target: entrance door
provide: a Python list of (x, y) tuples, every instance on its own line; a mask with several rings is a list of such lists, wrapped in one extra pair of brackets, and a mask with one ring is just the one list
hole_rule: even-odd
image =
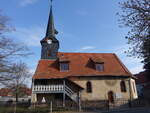
[(111, 91), (109, 92), (108, 93), (108, 99), (110, 103), (114, 103), (114, 95), (112, 91)]

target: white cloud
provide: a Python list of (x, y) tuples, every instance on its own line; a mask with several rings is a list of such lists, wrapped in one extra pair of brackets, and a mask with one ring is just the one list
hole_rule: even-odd
[(20, 0), (20, 5), (22, 6), (24, 6), (35, 3), (39, 0)]
[(33, 75), (35, 73), (35, 69), (30, 69), (29, 72)]
[(121, 56), (122, 58), (123, 63), (126, 65), (131, 72), (131, 73), (135, 74), (140, 72), (143, 71), (143, 64), (141, 63), (141, 59), (133, 58), (134, 57), (129, 57)]
[(84, 46), (79, 49), (75, 51), (77, 52), (89, 52), (91, 50), (95, 49), (97, 47), (91, 46)]
[(143, 71), (143, 64), (141, 63), (142, 59), (140, 59), (133, 57), (128, 57), (126, 53), (124, 52), (128, 50), (129, 46), (130, 45), (123, 45), (113, 48), (113, 50), (112, 51), (117, 54), (120, 58), (121, 60), (125, 65), (131, 72), (131, 73), (135, 74), (140, 72)]
[(14, 38), (15, 38), (20, 41), (29, 46), (40, 46), (40, 41), (44, 36), (44, 29), (41, 27), (30, 27), (28, 28), (16, 28), (16, 32), (12, 33)]
[(88, 50), (95, 49), (95, 47), (91, 46), (85, 46), (80, 49), (82, 50)]
[(136, 74), (142, 71), (143, 71), (143, 66), (141, 65), (137, 66), (136, 66), (130, 69), (130, 71), (134, 74)]
[(122, 58), (123, 62), (129, 65), (130, 64), (141, 64), (141, 59), (130, 57), (126, 57), (122, 56)]
[(113, 50), (112, 51), (118, 55), (124, 55), (125, 53), (125, 51), (127, 51), (129, 47), (129, 45), (125, 44), (127, 45), (116, 46), (118, 47), (113, 48)]

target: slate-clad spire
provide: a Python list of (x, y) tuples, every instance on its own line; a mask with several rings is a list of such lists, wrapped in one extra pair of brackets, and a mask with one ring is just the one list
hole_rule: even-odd
[(52, 7), (52, 0), (51, 1), (51, 5), (49, 17), (48, 22), (47, 28), (46, 35), (40, 42), (41, 42), (42, 49), (41, 50), (41, 59), (47, 59), (52, 60), (57, 59), (57, 55), (59, 47), (59, 41), (56, 39), (55, 34), (59, 33), (55, 30), (54, 21)]
[(48, 22), (46, 34), (46, 37), (52, 37), (50, 38), (55, 37), (55, 34), (59, 33), (55, 30), (54, 21), (53, 13), (52, 8), (52, 0), (51, 1), (51, 5), (49, 17)]

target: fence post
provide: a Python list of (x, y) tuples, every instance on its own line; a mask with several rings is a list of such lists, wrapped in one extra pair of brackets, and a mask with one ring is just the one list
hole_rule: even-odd
[(14, 112), (15, 113), (16, 113), (17, 106), (17, 102), (15, 100)]
[(109, 110), (109, 106), (110, 108), (109, 104), (109, 100), (106, 100), (107, 106), (108, 112)]
[(81, 94), (79, 90), (78, 100), (79, 110), (80, 112), (82, 108), (81, 107)]
[(129, 100), (128, 102), (130, 109), (132, 107), (131, 100)]
[(36, 102), (32, 103), (33, 105), (34, 110), (35, 109), (36, 103), (34, 103)]
[(54, 112), (53, 111), (52, 108), (53, 107), (52, 104), (52, 100), (50, 103), (50, 113)]

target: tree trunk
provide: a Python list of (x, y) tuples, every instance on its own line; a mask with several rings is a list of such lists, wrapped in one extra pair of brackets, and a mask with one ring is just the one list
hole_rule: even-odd
[(16, 92), (16, 104), (18, 101), (18, 92)]

